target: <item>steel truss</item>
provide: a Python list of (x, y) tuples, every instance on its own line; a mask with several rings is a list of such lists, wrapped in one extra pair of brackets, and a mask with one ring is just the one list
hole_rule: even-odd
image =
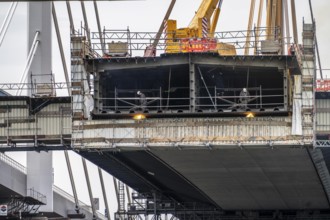
[[(114, 30), (104, 29), (102, 33), (98, 32), (92, 32), (90, 33), (92, 44), (91, 43), (92, 50), (98, 54), (103, 54), (104, 50), (103, 46), (100, 42), (100, 38), (106, 44), (116, 42), (125, 42), (128, 46), (129, 56), (132, 56), (132, 51), (144, 51), (147, 47), (151, 45), (156, 38), (157, 32), (131, 32), (129, 29), (125, 30)], [(236, 50), (240, 50), (248, 48), (255, 48), (258, 54), (260, 53), (261, 42), (267, 39), (271, 39), (267, 33), (279, 33), (280, 31), (279, 27), (273, 28), (267, 28), (261, 27), (263, 28), (255, 28), (252, 30), (228, 31), (222, 32), (218, 32), (214, 33), (214, 38), (219, 42), (235, 45)], [(160, 51), (164, 51), (169, 44), (167, 41), (169, 40), (179, 42), (180, 39), (167, 38), (167, 34), (163, 32), (160, 37), (159, 42), (155, 48)], [(291, 39), (274, 39), (282, 45), (291, 45)], [(251, 41), (246, 41), (246, 36), (251, 36)]]
[(33, 189), (28, 189), (26, 197), (18, 196), (13, 196), (8, 204), (8, 212), (9, 216), (16, 217), (20, 219), (21, 219), (22, 216), (26, 216), (26, 217), (30, 216), (34, 216), (38, 214), (38, 210), (42, 205), (46, 205), (46, 196), (38, 192)]
[(123, 213), (115, 213), (115, 220), (124, 220), (128, 219), (133, 220), (204, 220), (308, 220), (312, 219), (319, 220), (325, 220), (330, 218), (330, 213), (326, 210), (303, 210), (305, 211), (297, 210), (263, 210), (259, 211), (255, 210), (238, 210), (226, 211), (209, 204), (205, 204), (193, 202), (189, 203), (181, 203), (167, 198), (162, 195), (153, 193), (148, 194), (132, 193), (133, 202), (128, 204), (128, 210)]
[(315, 143), (315, 147), (330, 147), (330, 140), (316, 140)]
[[(1, 83), (0, 85), (0, 89), (7, 90), (29, 90), (37, 86), (43, 86), (50, 85), (47, 83), (33, 83), (33, 85), (30, 83)], [(60, 82), (58, 83), (52, 83), (53, 89), (65, 89), (67, 88), (67, 84), (64, 82)]]

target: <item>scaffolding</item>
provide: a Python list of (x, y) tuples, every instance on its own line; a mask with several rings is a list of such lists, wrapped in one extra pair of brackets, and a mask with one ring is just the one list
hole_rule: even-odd
[[(212, 220), (216, 219), (227, 220), (240, 220), (244, 219), (265, 220), (283, 219), (292, 220), (307, 220), (312, 218), (314, 219), (327, 220), (327, 212), (317, 212), (309, 211), (311, 212), (299, 211), (284, 210), (270, 211), (272, 210), (256, 211), (243, 210), (237, 211), (226, 211), (212, 206), (212, 205), (195, 202), (186, 202), (184, 203), (178, 202), (172, 199), (161, 197), (158, 198), (156, 194), (150, 194), (132, 193), (133, 202), (128, 204), (128, 210), (124, 215), (125, 219), (140, 220), (146, 219), (155, 220)], [(115, 213), (115, 220), (119, 220), (119, 213)]]
[(8, 203), (8, 215), (12, 217), (19, 217), (17, 218), (26, 217), (31, 217), (37, 215), (39, 209), (42, 205), (46, 205), (46, 196), (38, 192), (33, 189), (28, 189), (27, 192), (27, 196), (15, 196), (11, 197), (9, 202)]

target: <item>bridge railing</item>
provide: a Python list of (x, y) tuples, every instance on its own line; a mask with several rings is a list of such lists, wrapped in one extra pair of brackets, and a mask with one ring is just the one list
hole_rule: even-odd
[(32, 198), (39, 202), (43, 204), (46, 204), (47, 201), (46, 196), (37, 191), (32, 188), (28, 189), (27, 190), (27, 196), (28, 196)]
[(21, 164), (10, 157), (4, 154), (5, 153), (0, 153), (0, 160), (6, 163), (12, 167), (25, 174), (26, 174), (26, 167)]
[[(74, 197), (70, 194), (57, 186), (53, 185), (53, 191), (66, 199), (72, 202), (73, 203), (75, 202)], [(81, 201), (79, 201), (79, 205), (82, 210), (91, 214), (92, 210), (91, 206)], [(97, 211), (97, 216), (102, 219), (106, 219), (106, 217), (101, 213)]]
[[(259, 111), (271, 110), (278, 111), (285, 109), (284, 95), (280, 93), (280, 89), (272, 88), (260, 88), (262, 87), (249, 88), (249, 94), (247, 91), (243, 97), (242, 92), (242, 88), (227, 88), (221, 89), (216, 87), (208, 88), (203, 87), (199, 89), (200, 95), (196, 96), (196, 109), (200, 112), (206, 111), (227, 112), (235, 112), (240, 110), (253, 109)], [(159, 113), (169, 111), (186, 111), (190, 109), (190, 99), (187, 95), (189, 94), (189, 88), (182, 88), (175, 89), (181, 92), (177, 93), (160, 89), (158, 90), (139, 90), (143, 96), (139, 97), (137, 95), (138, 90), (132, 89), (122, 90), (116, 89), (112, 92), (108, 90), (108, 97), (99, 98), (99, 101), (102, 102), (102, 113), (132, 113), (140, 111), (155, 112)]]

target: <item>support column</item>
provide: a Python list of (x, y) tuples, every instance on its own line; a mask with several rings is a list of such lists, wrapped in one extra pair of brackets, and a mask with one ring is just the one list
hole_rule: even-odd
[(283, 70), (283, 89), (284, 105), (284, 110), (287, 111), (288, 109), (288, 90), (289, 86), (288, 84), (289, 70), (285, 70), (284, 72)]
[[(36, 31), (40, 32), (38, 39), (40, 41), (40, 45), (37, 50), (32, 63), (28, 74), (29, 82), (51, 84), (52, 80), (52, 37), (51, 2), (36, 2), (34, 3), (28, 3), (28, 51), (31, 47)], [(52, 156), (52, 152), (43, 152), (39, 153), (33, 152), (27, 152), (27, 190), (32, 188), (36, 191), (46, 196), (47, 202), (46, 206), (41, 206), (39, 210), (41, 212), (53, 212), (53, 177)], [(50, 89), (41, 88), (43, 93), (47, 93), (53, 91)], [(37, 136), (34, 143), (38, 144)], [(32, 91), (29, 91), (29, 95), (32, 95)], [(31, 72), (33, 76), (31, 79)]]
[[(39, 40), (40, 44), (36, 52), (28, 74), (28, 82), (37, 83), (43, 83), (51, 85), (52, 79), (52, 19), (51, 2), (37, 2), (33, 3), (28, 3), (28, 51), (31, 47), (36, 31), (39, 31), (40, 33), (37, 40)], [(52, 95), (51, 86), (47, 89), (41, 86), (34, 93), (39, 93), (43, 95)], [(30, 90), (28, 95), (32, 95), (32, 91)]]
[(195, 65), (193, 62), (192, 64), (191, 55), (189, 55), (189, 88), (190, 94), (189, 92), (190, 101), (190, 105), (189, 109), (191, 113), (196, 112), (197, 99), (196, 98), (197, 91), (196, 84), (196, 74)]

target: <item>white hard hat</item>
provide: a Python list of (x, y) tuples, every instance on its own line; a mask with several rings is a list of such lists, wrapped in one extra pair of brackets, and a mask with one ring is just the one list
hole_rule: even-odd
[(137, 91), (137, 95), (140, 95), (142, 93), (139, 91)]
[(243, 88), (243, 92), (247, 92), (247, 89), (245, 88)]

